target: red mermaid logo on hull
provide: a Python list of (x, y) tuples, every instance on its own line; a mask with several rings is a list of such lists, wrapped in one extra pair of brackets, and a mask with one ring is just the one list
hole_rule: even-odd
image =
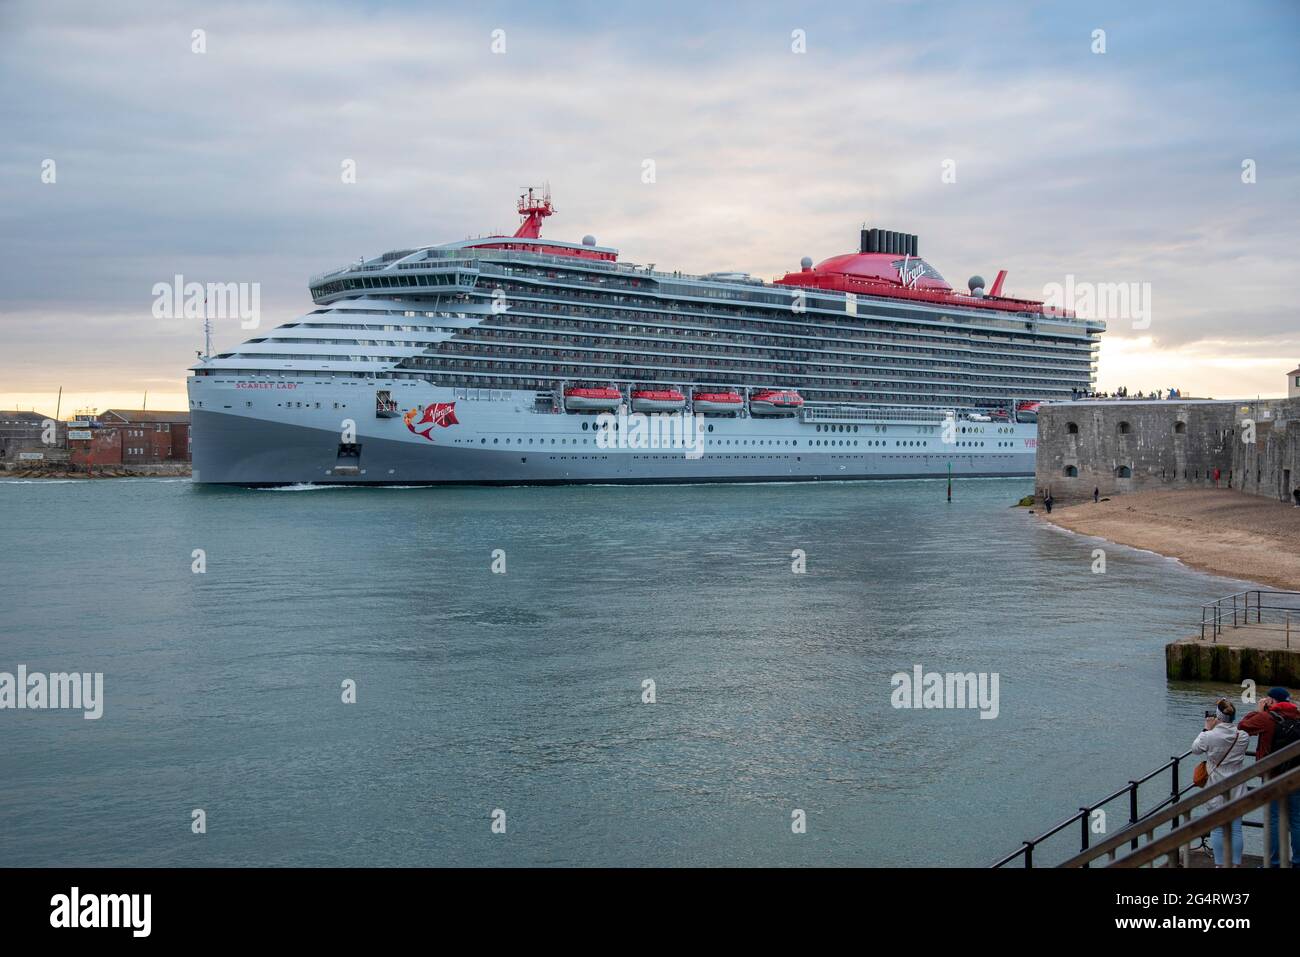
[(436, 403), (426, 406), (413, 408), (404, 414), (403, 419), (408, 429), (413, 433), (432, 441), (431, 433), (435, 427), (448, 427), (459, 423), (455, 413), (455, 402), (450, 403)]

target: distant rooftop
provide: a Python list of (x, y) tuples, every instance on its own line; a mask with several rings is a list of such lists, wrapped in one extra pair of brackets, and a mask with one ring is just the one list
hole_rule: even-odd
[(0, 410), (0, 421), (11, 422), (43, 422), (48, 416), (28, 410), (24, 411), (20, 410)]
[(102, 420), (112, 417), (129, 424), (168, 423), (187, 423), (191, 417), (188, 411), (164, 411), (109, 409), (104, 411), (97, 417)]

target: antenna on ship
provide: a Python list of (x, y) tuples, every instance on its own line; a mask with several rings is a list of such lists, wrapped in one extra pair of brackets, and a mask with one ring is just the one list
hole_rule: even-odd
[(542, 197), (535, 196), (535, 187), (520, 187), (527, 191), (520, 195), (517, 205), (518, 213), (525, 218), (513, 235), (517, 238), (540, 238), (542, 220), (555, 212), (552, 203), (549, 184), (544, 184)]

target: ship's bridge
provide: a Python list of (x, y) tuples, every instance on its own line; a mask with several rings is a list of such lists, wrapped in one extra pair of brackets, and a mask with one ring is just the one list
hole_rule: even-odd
[(597, 246), (593, 237), (585, 237), (582, 243), (500, 236), (490, 236), (442, 245), (441, 249), (495, 249), (528, 252), (556, 256), (566, 256), (612, 262), (618, 260), (617, 248)]

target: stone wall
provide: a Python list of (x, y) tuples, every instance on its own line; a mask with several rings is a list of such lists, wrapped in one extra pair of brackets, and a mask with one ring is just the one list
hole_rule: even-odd
[(1300, 398), (1242, 402), (1233, 404), (1235, 440), (1232, 444), (1232, 465), (1234, 476), (1234, 486), (1250, 493), (1294, 503), (1294, 492), (1300, 485)]
[(1039, 409), (1035, 488), (1040, 499), (1049, 491), (1062, 503), (1090, 498), (1095, 487), (1105, 496), (1140, 490), (1214, 486), (1216, 468), (1219, 472), (1219, 485), (1227, 485), (1233, 464), (1233, 438), (1238, 405), (1228, 401), (1202, 400), (1087, 400), (1046, 404)]
[(1040, 408), (1036, 469), (1036, 491), (1040, 499), (1049, 491), (1062, 503), (1090, 498), (1095, 487), (1105, 496), (1140, 490), (1214, 486), (1216, 468), (1219, 472), (1218, 484), (1272, 499), (1293, 502), (1295, 489), (1300, 488), (1300, 398), (1244, 401), (1214, 400), (1154, 400), (1132, 401), (1094, 400), (1045, 404)]

